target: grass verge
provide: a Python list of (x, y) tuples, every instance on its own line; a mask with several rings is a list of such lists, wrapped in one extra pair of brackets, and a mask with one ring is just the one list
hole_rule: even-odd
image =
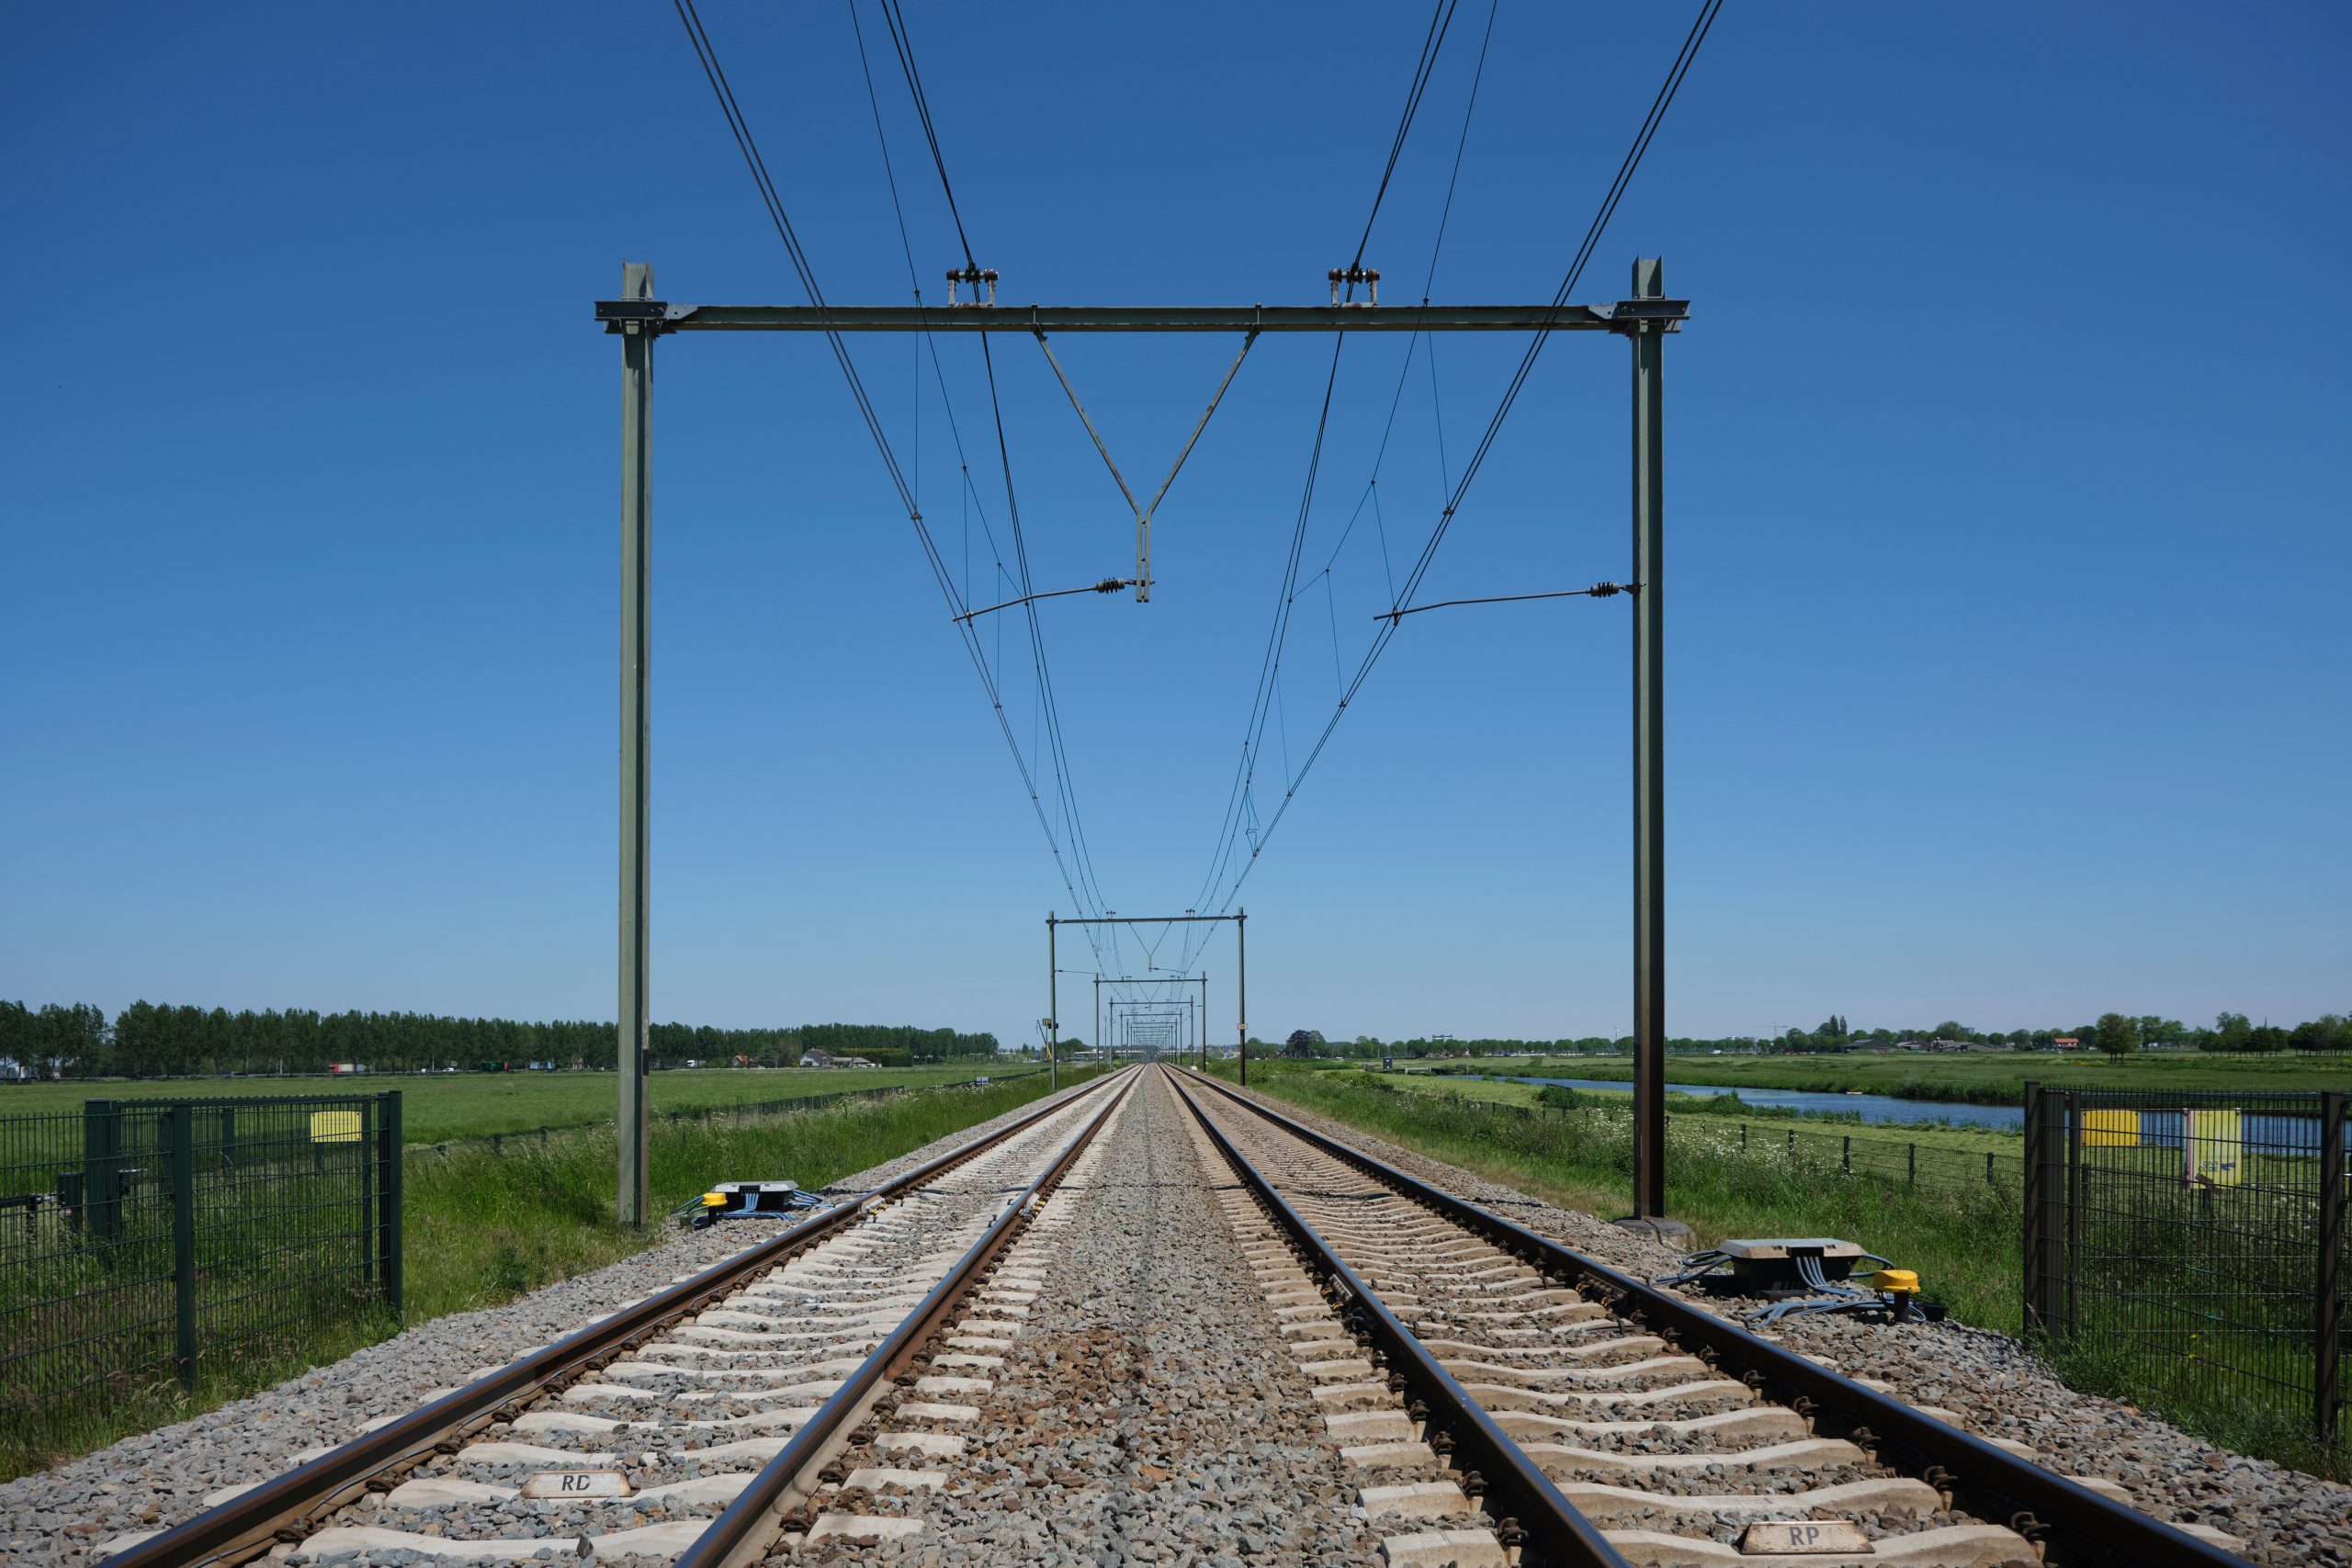
[[(1858, 1113), (1818, 1112), (1747, 1103), (1734, 1092), (1714, 1098), (1669, 1092), (1667, 1099), (1669, 1113), (1794, 1124), (1815, 1131), (1826, 1128), (1875, 1144), (1907, 1145), (2021, 1157), (2022, 1132), (1930, 1123), (1865, 1122)], [(1451, 1075), (1398, 1073), (1383, 1075), (1382, 1080), (1407, 1091), (1457, 1095), (1464, 1098), (1522, 1106), (1539, 1104), (1547, 1086)], [(1631, 1105), (1631, 1082), (1623, 1089), (1554, 1090), (1585, 1103)]]

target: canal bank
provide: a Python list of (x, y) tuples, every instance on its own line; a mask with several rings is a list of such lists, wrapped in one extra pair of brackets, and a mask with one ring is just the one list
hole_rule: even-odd
[[(1819, 1117), (1858, 1118), (1865, 1123), (1914, 1126), (1978, 1127), (2005, 1132), (2021, 1132), (2023, 1120), (2021, 1107), (1923, 1101), (1859, 1091), (1829, 1092), (1684, 1083), (1668, 1080), (1667, 1091), (1708, 1100), (1735, 1095), (1746, 1107)], [(1558, 1086), (1596, 1092), (1631, 1093), (1626, 1080), (1569, 1077), (1479, 1075), (1495, 1080), (1542, 1086)], [(1471, 1075), (1442, 1075), (1454, 1078)]]
[[(1852, 1109), (1847, 1090), (1920, 1107), (1928, 1121), (1961, 1104), (2015, 1110), (2022, 1105), (2028, 1080), (2053, 1089), (2127, 1089), (2135, 1091), (2307, 1092), (2340, 1089), (2352, 1082), (2352, 1057), (2340, 1054), (2225, 1055), (2165, 1050), (2110, 1058), (2095, 1054), (1979, 1049), (1951, 1053), (1871, 1052), (1755, 1055), (1673, 1053), (1667, 1058), (1668, 1077), (1693, 1095), (1736, 1088), (1750, 1104), (1763, 1105), (1765, 1090), (1827, 1096), (1834, 1109)], [(1633, 1066), (1629, 1056), (1531, 1055), (1399, 1064), (1406, 1071), (1469, 1072), (1588, 1082), (1622, 1089), (1630, 1087)]]

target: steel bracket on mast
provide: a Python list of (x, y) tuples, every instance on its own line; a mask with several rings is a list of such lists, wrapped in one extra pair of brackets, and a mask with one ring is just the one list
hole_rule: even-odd
[(1689, 319), (1690, 300), (1656, 298), (1622, 300), (1612, 305), (1597, 305), (1590, 308), (1594, 314), (1609, 323), (1608, 331), (1629, 336), (1646, 331), (1679, 332), (1682, 323)]
[(596, 302), (596, 319), (604, 322), (606, 334), (661, 335), (674, 331), (667, 302), (651, 299), (621, 299)]

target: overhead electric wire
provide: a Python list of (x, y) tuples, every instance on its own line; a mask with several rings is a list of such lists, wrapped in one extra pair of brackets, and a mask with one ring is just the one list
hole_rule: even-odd
[(996, 604), (965, 611), (957, 619), (968, 622), (979, 615), (1046, 599), (1085, 593), (1104, 594), (1137, 585), (1135, 581), (1112, 578), (1076, 588), (1042, 592)]
[(1373, 619), (1392, 622), (1403, 616), (1440, 608), (1580, 596), (1603, 598), (1637, 591), (1637, 585), (1602, 582), (1584, 589), (1488, 596), (1436, 602), (1380, 613)]
[[(1256, 836), (1248, 859), (1216, 904), (1196, 899), (1196, 907), (1211, 907), (1220, 913), (1230, 908), (1303, 782), (1396, 630), (1459, 508), (1551, 334), (1547, 330), (1536, 332), (1407, 579), (1404, 589), (1392, 604), (1393, 615), (1385, 616), (1354, 675), (1297, 773), (1288, 780), (1282, 803)], [(1553, 299), (1546, 320), (1555, 318), (1566, 303), (1631, 179), (1722, 7), (1723, 0), (1705, 0)]]
[[(895, 175), (871, 72), (870, 62), (864, 45), (862, 26), (857, 17), (857, 0), (849, 0), (849, 10), (862, 73), (864, 76), (898, 228), (914, 296), (919, 309), (922, 306), (922, 282), (913, 259), (902, 205), (895, 180)], [(1001, 547), (997, 544), (984, 506), (971, 479), (968, 458), (961, 440), (960, 423), (956, 418), (934, 335), (926, 325), (924, 336), (957, 454), (962, 497), (967, 505), (978, 508), (985, 536), (988, 540), (1000, 579), (1005, 576)], [(962, 224), (931, 124), (927, 101), (911, 69), (911, 54), (905, 41), (902, 21), (893, 17), (888, 4), (884, 5), (885, 20), (891, 25), (894, 49), (899, 54), (913, 96), (919, 118), (922, 121), (958, 231), (959, 243), (965, 250), (967, 266), (974, 265), (967, 243), (963, 242)], [(1089, 911), (1086, 902), (1066, 874), (1063, 880), (1081, 915)], [(1100, 938), (1092, 928), (1086, 928), (1090, 943), (1101, 956)], [(1058, 754), (1057, 758), (1057, 803), (1061, 798), (1060, 780), (1064, 777)], [(1080, 861), (1086, 871), (1080, 880), (1091, 884), (1091, 860)], [(989, 608), (1000, 609), (1025, 601), (1017, 598)], [(967, 610), (959, 618), (967, 623), (978, 613)], [(967, 546), (966, 601), (968, 604), (968, 542)], [(998, 638), (998, 661), (1001, 664), (1001, 634)], [(1116, 929), (1111, 933), (1115, 949)], [(1098, 886), (1096, 908), (1101, 908)], [(1042, 689), (1050, 693), (1049, 683)], [(1066, 807), (1065, 820), (1070, 816)], [(1000, 436), (1002, 431), (999, 413)]]
[[(1336, 336), (1281, 588), (1231, 790), (1209, 871), (1194, 906), (1201, 907), (1216, 886), (1220, 867), (1254, 809), (1250, 795), (1265, 725), (1275, 700), (1275, 684), (1291, 608), (1298, 587), (1298, 575), (1346, 333), (1343, 328)], [(1357, 272), (1430, 80), (1459, 0), (1437, 0), (1384, 168), (1349, 273)], [(1188, 934), (1187, 967), (1194, 939)]]
[[(915, 304), (927, 317), (920, 277), (911, 252), (911, 246), (891, 158), (857, 12), (857, 0), (848, 0), (848, 8), (881, 157)], [(977, 507), (998, 570), (1002, 571), (1002, 550), (996, 543), (985, 507), (970, 479), (969, 466), (938, 351), (935, 334), (925, 325), (923, 335), (957, 455), (963, 502), (968, 507)], [(967, 601), (969, 567), (967, 544), (965, 594)]]
[[(1054, 761), (1056, 783), (1080, 886), (1091, 893), (1095, 910), (1105, 907), (1077, 802), (1038, 614), (1033, 602), (1024, 605), (1045, 715), (1045, 728)], [(879, 1), (968, 269), (978, 268), (911, 45), (910, 33), (898, 0)], [(979, 343), (991, 405), (1022, 595), (1035, 594), (1029, 566), (989, 335), (982, 333)], [(1116, 928), (1113, 928), (1113, 945), (1116, 949)]]
[[(805, 293), (820, 312), (827, 305), (812, 266), (777, 193), (752, 133), (692, 0), (673, 0), (673, 5)], [(927, 563), (953, 613), (965, 607), (947, 563), (938, 549), (841, 333), (827, 326), (824, 333), (892, 483), (914, 527)], [(1083, 901), (1042, 805), (1035, 780), (1010, 727), (993, 671), (968, 623), (959, 623), (959, 635), (982, 684), (1066, 886), (1082, 908)], [(1083, 865), (1082, 851), (1072, 855)]]
[[(1302, 504), (1295, 522), (1292, 549), (1285, 562), (1285, 573), (1249, 721), (1245, 725), (1243, 747), (1208, 870), (1194, 905), (1204, 907), (1243, 835), (1245, 819), (1254, 815), (1252, 795), (1257, 761), (1261, 753), (1267, 707), (1273, 698), (1291, 608), (1301, 587), (1297, 574), (1333, 394), (1345, 331), (1337, 337), (1316, 434)], [(1432, 17), (1359, 244), (1348, 273), (1357, 272), (1429, 83), (1459, 0), (1439, 0)], [(1431, 279), (1460, 170), (1471, 113), (1475, 107), (1499, 0), (1490, 0), (1489, 15), (1471, 86), (1439, 228), (1437, 244), (1432, 249), (1429, 276)], [(1404, 373), (1409, 369), (1413, 344), (1420, 338), (1418, 329), (1409, 343), (1380, 448), (1384, 455), (1401, 397)], [(1204, 936), (1188, 934), (1184, 963), (1188, 967)], [(1363, 506), (1361, 500), (1339, 542), (1342, 547)], [(1426, 279), (1421, 306), (1425, 311), (1430, 301)], [(1384, 523), (1382, 526), (1384, 562), (1387, 558)], [(1295, 781), (1285, 777), (1286, 796)], [(1328, 576), (1332, 563), (1328, 559), (1322, 574)], [(1253, 860), (1258, 849), (1254, 841), (1251, 851)]]
[(1440, 0), (1431, 21), (1392, 144), (1351, 269), (1359, 267), (1438, 56), (1459, 0)]

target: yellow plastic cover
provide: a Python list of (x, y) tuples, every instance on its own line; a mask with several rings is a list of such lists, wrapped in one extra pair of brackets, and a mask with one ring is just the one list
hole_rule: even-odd
[(2185, 1179), (2193, 1184), (2213, 1186), (2237, 1185), (2243, 1182), (2244, 1146), (2243, 1112), (2236, 1109), (2190, 1109), (2184, 1111), (2188, 1134), (2184, 1151)]
[(2141, 1140), (2140, 1111), (2109, 1109), (2083, 1111), (2083, 1142), (2086, 1146), (2137, 1146)]
[(311, 1138), (315, 1143), (356, 1143), (362, 1140), (362, 1115), (356, 1111), (315, 1111), (311, 1118)]
[(728, 1202), (726, 1194), (715, 1191), (703, 1193), (701, 1200), (702, 1205), (707, 1208), (722, 1207)]
[(1918, 1289), (1918, 1276), (1915, 1270), (1888, 1269), (1877, 1271), (1873, 1277), (1873, 1287), (1881, 1292), (1917, 1292)]

